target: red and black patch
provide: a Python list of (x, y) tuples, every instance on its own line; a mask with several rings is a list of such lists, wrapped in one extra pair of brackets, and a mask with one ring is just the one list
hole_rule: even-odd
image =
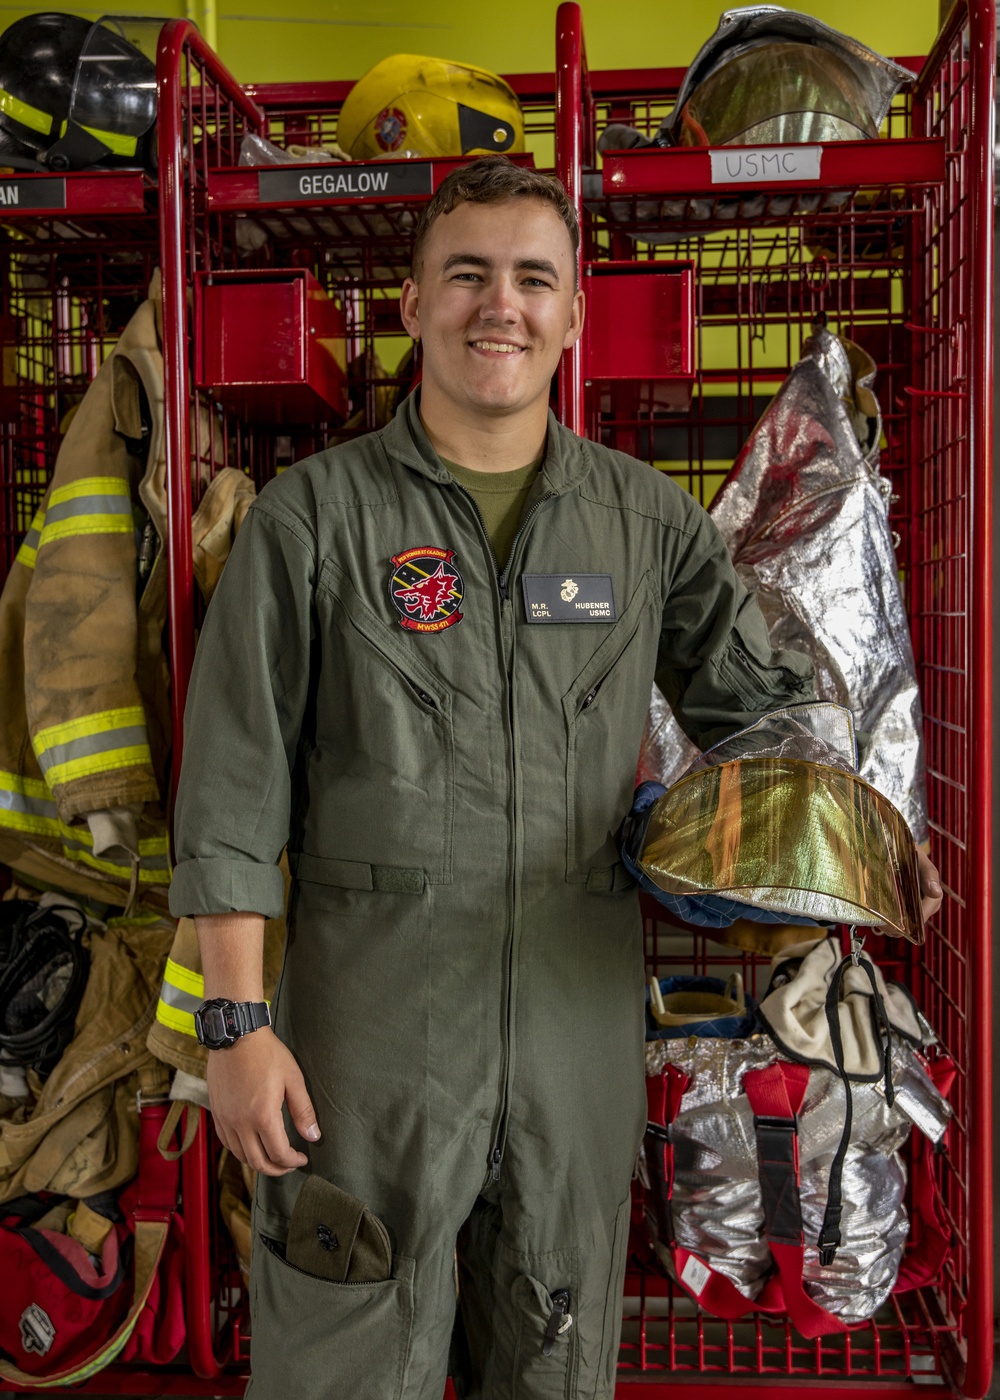
[(433, 547), (415, 547), (392, 557), (393, 572), (389, 584), (389, 596), (399, 615), (400, 625), (406, 629), (419, 632), (439, 632), (461, 621), (463, 616), (460, 608), (464, 593), (464, 582), (454, 563), (454, 551)]

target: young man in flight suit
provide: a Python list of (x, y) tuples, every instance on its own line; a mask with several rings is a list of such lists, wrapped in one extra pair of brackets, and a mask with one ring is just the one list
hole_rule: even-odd
[[(813, 697), (811, 667), (798, 653), (772, 654), (763, 620), (705, 512), (663, 473), (571, 434), (548, 411), (549, 385), (563, 351), (580, 337), (585, 307), (576, 280), (578, 227), (561, 186), (491, 157), (454, 172), (426, 208), (400, 307), (407, 331), (422, 344), (423, 382), (386, 429), (316, 455), (271, 482), (251, 509), (206, 619), (188, 703), (171, 908), (197, 917), (208, 997), (260, 1003), (262, 922), (283, 907), (278, 858), (286, 843), (293, 874), (286, 959), (271, 1028), (258, 1029), (208, 1056), (211, 1103), (221, 1140), (259, 1172), (251, 1291), (253, 1400), (442, 1400), (455, 1317), (456, 1246), (461, 1318), (451, 1350), (458, 1394), (492, 1400), (607, 1400), (614, 1385), (632, 1170), (644, 1123), (642, 950), (637, 897), (618, 860), (614, 834), (628, 809), (653, 678), (703, 748), (775, 707)], [(393, 1256), (373, 1282), (295, 1268), (284, 1256), (292, 1212), (308, 1173), (349, 1193), (385, 1224)], [(306, 1222), (326, 1250), (345, 1249), (336, 1227)]]

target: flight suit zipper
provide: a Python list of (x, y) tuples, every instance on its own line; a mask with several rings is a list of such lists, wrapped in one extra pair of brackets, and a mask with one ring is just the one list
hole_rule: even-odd
[[(507, 728), (510, 751), (511, 792), (510, 877), (510, 914), (507, 944), (507, 960), (505, 986), (505, 1042), (503, 1047), (500, 1110), (487, 1165), (488, 1178), (495, 1183), (500, 1179), (507, 1124), (511, 1065), (511, 1023), (516, 921), (515, 905), (516, 901), (515, 876), (517, 842), (515, 791), (516, 787), (513, 694), (513, 622), (510, 626), (510, 646), (506, 656)], [(505, 628), (511, 609), (508, 585), (508, 578), (518, 545), (541, 506), (555, 497), (556, 492), (547, 492), (534, 503), (522, 520), (510, 548), (506, 567), (501, 571), (482, 514), (473, 496), (455, 481), (455, 488), (467, 499), (475, 514), (491, 565), (499, 596), (502, 645)]]

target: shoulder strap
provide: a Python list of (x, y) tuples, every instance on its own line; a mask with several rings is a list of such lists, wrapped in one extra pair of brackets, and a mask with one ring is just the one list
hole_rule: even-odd
[(109, 1364), (122, 1351), (135, 1327), (152, 1287), (169, 1233), (171, 1218), (177, 1202), (178, 1170), (176, 1160), (166, 1161), (158, 1151), (157, 1142), (169, 1106), (165, 1104), (143, 1106), (140, 1113), (138, 1199), (134, 1214), (135, 1226), (135, 1281), (132, 1304), (126, 1317), (111, 1337), (99, 1339), (90, 1355), (68, 1369), (42, 1376), (25, 1373), (11, 1363), (0, 1360), (0, 1377), (14, 1384), (42, 1388), (71, 1385), (86, 1380)]
[(811, 1338), (846, 1330), (842, 1322), (810, 1299), (803, 1286), (804, 1238), (801, 1212), (798, 1137), (798, 1116), (809, 1082), (809, 1067), (788, 1061), (779, 1061), (764, 1069), (746, 1073), (742, 1083), (753, 1111), (764, 1222), (764, 1232), (778, 1271), (784, 1308), (801, 1335)]
[(674, 1153), (670, 1129), (678, 1114), (683, 1096), (690, 1084), (690, 1076), (673, 1065), (667, 1065), (661, 1075), (646, 1078), (649, 1118), (645, 1142), (647, 1165), (651, 1180), (652, 1209), (660, 1238), (670, 1250), (675, 1278), (683, 1289), (706, 1311), (719, 1318), (735, 1320), (753, 1311), (784, 1312), (784, 1304), (778, 1278), (769, 1279), (757, 1299), (749, 1300), (722, 1274), (713, 1269), (710, 1264), (678, 1243), (674, 1229), (672, 1207), (674, 1175)]

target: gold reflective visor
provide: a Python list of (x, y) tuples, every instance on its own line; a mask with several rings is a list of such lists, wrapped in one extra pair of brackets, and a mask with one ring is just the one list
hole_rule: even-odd
[(924, 935), (915, 844), (905, 820), (884, 796), (855, 775), (826, 765), (790, 758), (761, 757), (736, 760), (689, 774), (674, 785), (653, 806), (639, 863), (641, 869), (659, 888), (672, 895), (718, 895), (766, 909), (803, 915), (823, 923), (881, 925), (885, 932), (923, 944)]

